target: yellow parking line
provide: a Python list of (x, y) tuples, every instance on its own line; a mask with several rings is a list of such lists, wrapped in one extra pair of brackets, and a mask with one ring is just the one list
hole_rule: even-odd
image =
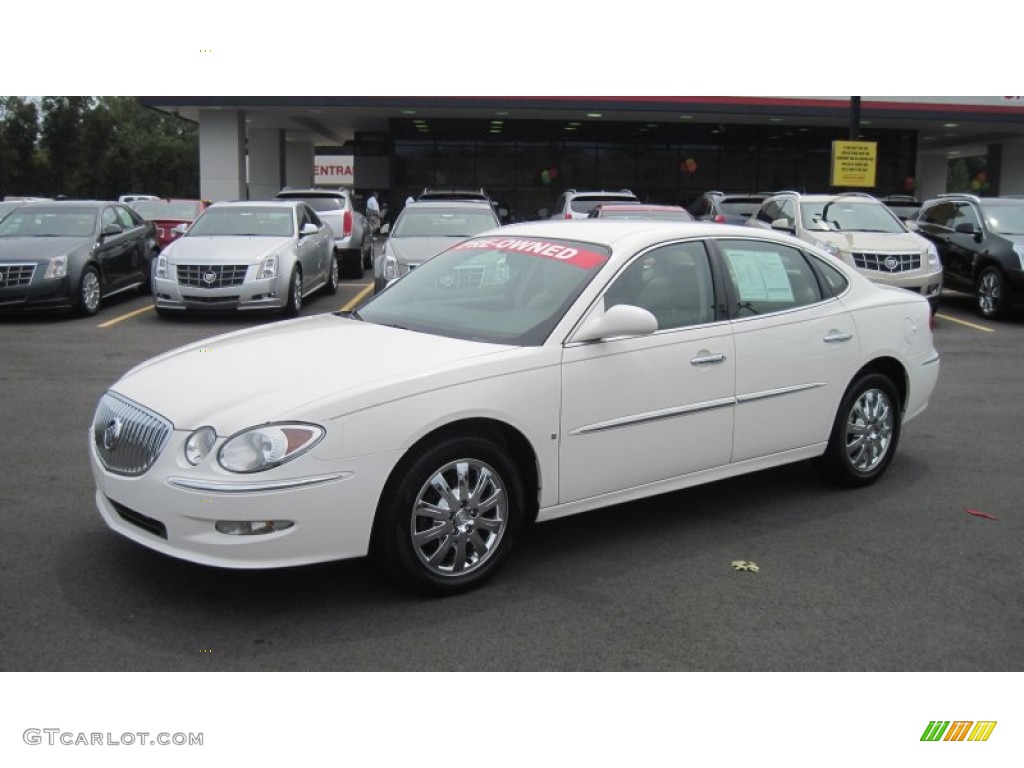
[(130, 312), (98, 325), (97, 328), (104, 328), (112, 326), (125, 320), (148, 311), (154, 310), (151, 304), (140, 309)]
[(992, 333), (994, 329), (979, 325), (944, 314), (936, 313), (935, 317), (946, 320), (966, 326), (980, 331)]
[(370, 283), (363, 288), (363, 290), (343, 306), (342, 306), (340, 311), (348, 311), (354, 307), (366, 297), (372, 290), (374, 284)]

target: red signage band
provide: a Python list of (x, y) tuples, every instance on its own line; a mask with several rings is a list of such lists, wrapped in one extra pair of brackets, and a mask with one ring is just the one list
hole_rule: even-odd
[(542, 240), (515, 238), (491, 239), (471, 240), (456, 246), (452, 250), (486, 249), (522, 253), (552, 259), (586, 270), (591, 270), (604, 264), (607, 260), (607, 256), (591, 251)]

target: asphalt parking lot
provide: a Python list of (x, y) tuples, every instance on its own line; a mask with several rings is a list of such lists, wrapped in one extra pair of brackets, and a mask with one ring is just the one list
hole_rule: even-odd
[[(936, 344), (943, 357), (939, 384), (928, 411), (905, 428), (895, 461), (883, 481), (867, 489), (840, 492), (824, 484), (805, 463), (536, 526), (495, 581), (471, 594), (442, 600), (421, 599), (393, 587), (365, 560), (264, 572), (225, 571), (181, 562), (144, 549), (109, 531), (95, 509), (85, 436), (97, 399), (125, 370), (155, 354), (203, 337), (278, 319), (235, 315), (168, 320), (156, 317), (147, 296), (122, 296), (105, 303), (96, 317), (36, 316), (0, 317), (0, 376), (5, 428), (0, 438), (4, 482), (0, 486), (0, 670), (75, 670), (859, 670), (1000, 671), (1024, 669), (1024, 609), (1019, 432), (1024, 314), (1001, 322), (982, 321), (971, 310), (969, 297), (946, 296), (936, 328)], [(357, 302), (372, 278), (344, 282), (337, 296), (310, 296), (302, 315), (333, 311)], [(756, 562), (758, 572), (732, 570), (734, 559)]]

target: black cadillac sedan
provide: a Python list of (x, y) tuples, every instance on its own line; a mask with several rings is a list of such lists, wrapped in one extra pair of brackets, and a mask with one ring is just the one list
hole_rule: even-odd
[(151, 284), (151, 266), (158, 249), (155, 227), (125, 205), (99, 201), (51, 201), (25, 204), (9, 212), (0, 222), (0, 310), (41, 309), (68, 309), (86, 315), (96, 314), (103, 298), (133, 288), (148, 289)]

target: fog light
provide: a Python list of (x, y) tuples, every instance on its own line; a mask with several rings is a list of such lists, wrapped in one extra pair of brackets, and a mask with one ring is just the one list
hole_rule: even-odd
[(223, 534), (244, 536), (249, 535), (260, 535), (267, 534), (288, 529), (294, 525), (294, 521), (218, 521), (215, 526), (217, 531)]

